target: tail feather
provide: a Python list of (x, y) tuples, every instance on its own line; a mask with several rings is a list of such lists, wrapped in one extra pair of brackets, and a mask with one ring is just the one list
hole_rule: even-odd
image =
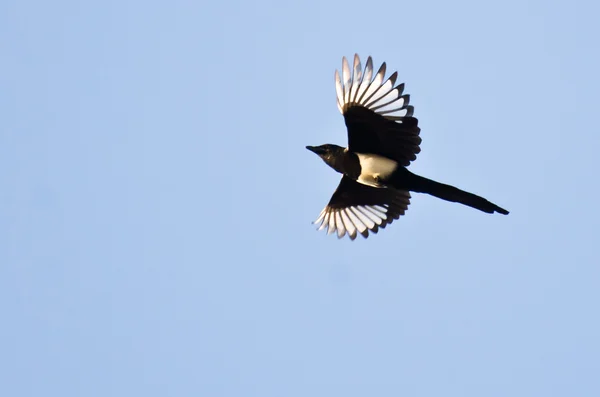
[(421, 193), (426, 193), (447, 201), (460, 203), (487, 213), (493, 213), (497, 212), (501, 214), (508, 215), (508, 211), (489, 201), (484, 198), (449, 185), (444, 184), (413, 174), (414, 176), (413, 182), (410, 190)]

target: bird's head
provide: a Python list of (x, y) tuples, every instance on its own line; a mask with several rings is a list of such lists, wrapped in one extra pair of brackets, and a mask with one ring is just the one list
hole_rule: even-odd
[(306, 148), (316, 154), (327, 164), (333, 168), (337, 170), (336, 166), (339, 162), (346, 148), (331, 144), (326, 144), (318, 146), (306, 146)]

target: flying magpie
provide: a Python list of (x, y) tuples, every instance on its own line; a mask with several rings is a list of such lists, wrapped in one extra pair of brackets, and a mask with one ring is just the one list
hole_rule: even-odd
[(443, 184), (414, 174), (406, 168), (420, 151), (421, 138), (417, 118), (413, 117), (414, 108), (409, 104), (410, 96), (404, 93), (404, 83), (396, 85), (397, 71), (385, 81), (386, 63), (374, 74), (372, 57), (368, 58), (363, 72), (359, 56), (355, 54), (352, 74), (346, 57), (342, 61), (342, 73), (335, 71), (337, 105), (345, 120), (348, 134), (348, 148), (330, 144), (305, 147), (315, 153), (329, 166), (343, 175), (340, 183), (327, 205), (313, 223), (317, 224), (319, 230), (326, 229), (329, 235), (337, 231), (338, 239), (347, 234), (353, 240), (360, 234), (367, 239), (370, 231), (374, 233), (404, 215), (410, 203), (410, 192), (426, 193), (445, 200), (463, 204), (487, 213), (497, 212), (506, 216), (509, 212), (484, 198), (449, 185)]

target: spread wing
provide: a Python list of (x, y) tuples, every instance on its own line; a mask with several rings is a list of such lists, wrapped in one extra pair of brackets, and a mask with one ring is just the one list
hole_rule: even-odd
[(409, 103), (410, 95), (403, 95), (404, 84), (395, 85), (398, 72), (394, 72), (385, 82), (386, 63), (382, 64), (377, 73), (373, 76), (373, 65), (372, 58), (368, 57), (363, 73), (359, 57), (355, 54), (352, 74), (347, 59), (343, 57), (342, 75), (336, 70), (335, 75), (337, 100), (338, 108), (344, 117), (348, 132), (348, 149), (355, 152), (379, 154), (397, 161), (404, 166), (409, 165), (420, 151), (420, 130), (417, 119), (413, 117), (414, 108)]
[(410, 192), (388, 188), (374, 188), (357, 182), (343, 175), (342, 180), (327, 205), (314, 223), (318, 225), (318, 230), (327, 229), (328, 235), (337, 232), (338, 238), (342, 238), (346, 233), (353, 241), (359, 233), (367, 239), (370, 230), (374, 233), (388, 225), (405, 213), (410, 203)]

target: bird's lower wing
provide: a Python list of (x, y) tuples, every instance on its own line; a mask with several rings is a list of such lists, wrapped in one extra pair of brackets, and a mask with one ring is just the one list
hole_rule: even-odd
[(353, 240), (360, 234), (367, 239), (369, 232), (377, 233), (379, 228), (383, 228), (405, 213), (410, 203), (410, 192), (388, 188), (376, 188), (364, 185), (344, 176), (329, 202), (314, 223), (318, 225), (319, 230), (326, 229), (329, 234), (337, 232), (338, 238), (342, 238), (346, 234)]

